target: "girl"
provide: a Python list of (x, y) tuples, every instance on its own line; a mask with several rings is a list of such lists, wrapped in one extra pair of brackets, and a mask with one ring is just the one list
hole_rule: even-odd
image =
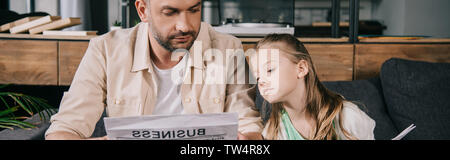
[[(264, 99), (273, 105), (271, 115), (263, 130), (262, 134), (265, 139), (276, 140), (301, 140), (306, 139), (310, 140), (365, 139), (374, 139), (374, 135), (375, 121), (369, 117), (354, 104), (345, 100), (342, 96), (330, 91), (319, 81), (310, 56), (307, 50), (301, 42), (291, 35), (285, 34), (272, 34), (267, 36), (257, 43), (256, 48), (259, 53), (250, 55), (250, 65), (254, 75), (257, 79), (259, 90)], [(264, 49), (268, 54), (269, 56), (264, 55)], [(272, 58), (275, 54), (279, 58)], [(265, 61), (262, 57), (266, 57)]]

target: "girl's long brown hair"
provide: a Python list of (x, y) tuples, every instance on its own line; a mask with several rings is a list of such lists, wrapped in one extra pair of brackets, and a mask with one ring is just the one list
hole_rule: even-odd
[[(302, 60), (306, 61), (308, 65), (309, 71), (305, 77), (306, 95), (307, 95), (306, 102), (306, 111), (316, 122), (315, 126), (310, 134), (310, 137), (305, 137), (306, 139), (317, 140), (334, 140), (338, 139), (336, 131), (334, 128), (333, 122), (336, 116), (342, 117), (343, 104), (345, 100), (342, 96), (329, 90), (320, 82), (315, 70), (310, 56), (307, 50), (299, 40), (293, 36), (288, 34), (271, 34), (260, 40), (256, 45), (256, 49), (258, 49), (262, 46), (269, 43), (273, 45), (279, 44), (284, 45), (276, 48), (287, 54), (287, 57), (294, 63), (296, 64)], [(282, 108), (282, 103), (272, 104), (272, 112), (268, 122), (268, 132), (265, 139), (278, 139), (278, 133), (280, 129), (279, 121), (280, 119), (280, 112)], [(344, 135), (349, 139), (357, 139), (343, 128), (342, 122), (342, 118), (339, 118), (339, 126)]]

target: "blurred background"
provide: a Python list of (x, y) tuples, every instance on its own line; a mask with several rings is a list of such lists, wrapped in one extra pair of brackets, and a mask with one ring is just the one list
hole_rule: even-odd
[[(339, 7), (338, 11), (339, 23), (339, 36), (348, 36), (348, 30), (351, 12), (352, 7), (349, 7), (349, 0), (339, 0), (337, 4), (333, 4), (333, 0), (203, 0), (203, 21), (207, 22), (215, 26), (219, 26), (231, 23), (269, 23), (290, 24), (291, 27), (295, 26), (295, 32), (296, 36), (307, 37), (331, 37), (331, 23), (333, 19), (332, 11), (334, 7)], [(444, 37), (450, 37), (450, 21), (448, 17), (450, 14), (450, 1), (446, 0), (359, 0), (358, 10), (359, 30), (360, 34), (375, 35), (421, 36)], [(121, 24), (125, 27), (131, 27), (139, 22), (134, 6), (134, 0), (1, 0), (1, 9), (7, 9), (22, 14), (33, 12), (43, 12), (64, 17), (82, 17), (83, 25), (74, 27), (74, 28), (86, 30), (98, 30), (100, 34), (108, 32), (110, 27), (116, 22), (126, 22)]]

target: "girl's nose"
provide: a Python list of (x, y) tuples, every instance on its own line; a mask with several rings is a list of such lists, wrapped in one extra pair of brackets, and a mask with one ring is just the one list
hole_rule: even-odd
[(264, 87), (268, 85), (267, 81), (263, 80), (265, 79), (259, 78), (257, 82), (259, 83), (257, 84), (261, 87)]

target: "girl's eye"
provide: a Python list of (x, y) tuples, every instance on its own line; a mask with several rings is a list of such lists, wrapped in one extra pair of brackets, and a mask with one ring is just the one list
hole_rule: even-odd
[(270, 73), (275, 69), (270, 69), (266, 72)]

